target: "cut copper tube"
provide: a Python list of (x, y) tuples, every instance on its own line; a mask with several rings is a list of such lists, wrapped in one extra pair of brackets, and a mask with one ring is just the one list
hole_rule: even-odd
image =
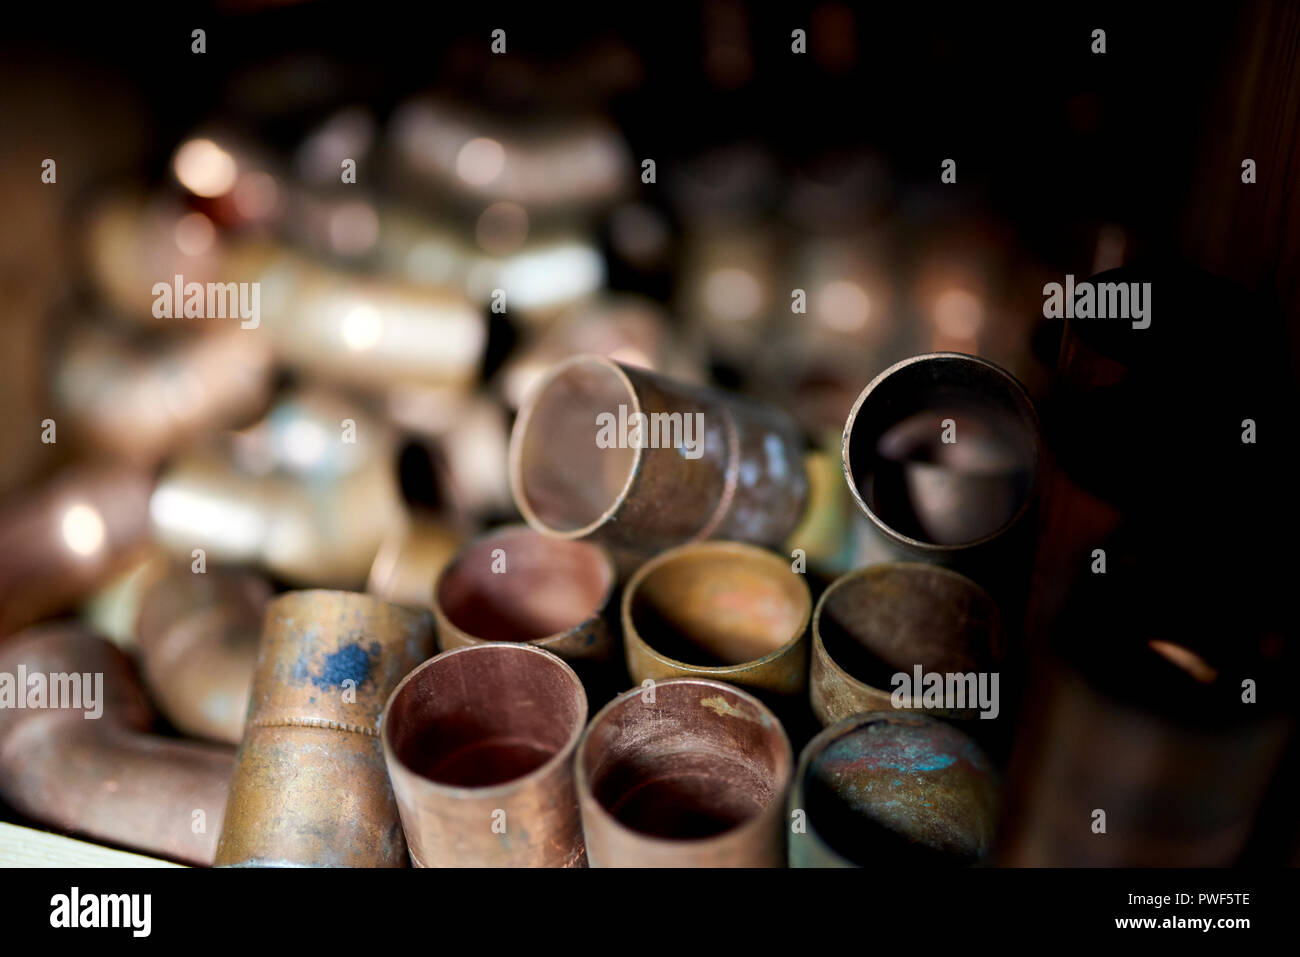
[(591, 722), (578, 746), (575, 770), (589, 865), (603, 867), (779, 867), (785, 863), (785, 797), (794, 765), (790, 743), (779, 721), (760, 701), (732, 685), (696, 678), (680, 678), (628, 691), (606, 705)]
[(1028, 515), (1037, 483), (1040, 438), (1036, 412), (1024, 388), (1008, 373), (985, 359), (958, 353), (932, 353), (909, 358), (886, 369), (863, 390), (848, 417), (843, 434), (842, 457), (849, 489), (871, 525), (859, 559), (866, 565), (891, 560), (924, 561), (954, 568), (998, 594), (1017, 586), (1028, 569)]
[(141, 596), (136, 632), (144, 675), (152, 696), (166, 717), (186, 735), (234, 744), (239, 744), (244, 729), (264, 612), (271, 592), (263, 578), (213, 568), (197, 574), (189, 564), (175, 563), (157, 575)]
[(244, 738), (239, 748), (228, 810), (217, 853), (217, 865), (278, 866), (406, 866), (407, 853), (379, 739), (379, 721), (386, 698), (403, 676), (432, 652), (432, 616), (364, 595), (344, 592), (304, 591), (283, 594), (268, 606)]
[(792, 791), (789, 854), (791, 867), (854, 867), (914, 868), (973, 864), (984, 858), (992, 845), (997, 817), (999, 786), (994, 768), (974, 740), (950, 724), (927, 715), (875, 712), (850, 716), (823, 730), (803, 750)]
[(602, 661), (612, 657), (615, 642), (604, 616), (617, 580), (613, 561), (604, 549), (591, 543), (549, 537), (520, 524), (492, 531), (473, 539), (444, 567), (433, 588), (439, 647), (443, 650), (495, 642), (530, 643), (568, 660)]
[(124, 466), (89, 465), (69, 467), (37, 487), (9, 498), (0, 509), (0, 637), (67, 608), (128, 567), (149, 549), (148, 502), (154, 479), (148, 472)]
[(584, 857), (580, 820), (573, 784), (572, 756), (587, 717), (587, 698), (577, 674), (555, 655), (531, 645), (501, 643), (459, 647), (436, 656), (408, 675), (395, 689), (385, 709), (382, 730), (385, 757), (414, 866), (423, 867), (581, 867)]
[[(228, 748), (166, 738), (148, 733), (154, 719), (128, 658), (114, 646), (77, 625), (60, 623), (34, 627), (0, 645), (0, 799), (27, 817), (70, 833), (192, 864), (212, 864), (233, 768), (233, 755)], [(33, 695), (42, 684), (46, 690), (42, 707)], [(23, 697), (23, 708), (6, 694)]]
[[(712, 390), (684, 385), (641, 369), (624, 366), (602, 357), (580, 355), (555, 366), (535, 389), (516, 419), (510, 447), (510, 483), (516, 504), (530, 525), (548, 534), (568, 538), (594, 537), (610, 545), (648, 553), (695, 539), (720, 538), (772, 545), (781, 545), (802, 518), (808, 492), (801, 439), (796, 426), (781, 412)], [(644, 421), (648, 428), (640, 430), (630, 423)]]
[(381, 544), (372, 564), (367, 586), (368, 593), (398, 604), (432, 609), (432, 585), (463, 543), (464, 536), (450, 525), (431, 516), (416, 515), (394, 527)]
[[(886, 563), (851, 572), (839, 578), (824, 591), (813, 613), (810, 694), (813, 712), (824, 727), (858, 713), (893, 710), (894, 674), (906, 673), (910, 680), (918, 664), (924, 673), (957, 674), (982, 673), (996, 667), (1005, 651), (1005, 637), (998, 607), (984, 590), (964, 576), (938, 566), (919, 563)], [(927, 709), (928, 713), (953, 718), (974, 718), (979, 713), (973, 704), (967, 708)]]
[(778, 695), (800, 695), (807, 688), (808, 666), (807, 628), (812, 604), (807, 584), (784, 558), (755, 546), (730, 542), (703, 542), (680, 546), (645, 562), (626, 584), (622, 600), (622, 621), (628, 669), (634, 682), (681, 677), (708, 678)]

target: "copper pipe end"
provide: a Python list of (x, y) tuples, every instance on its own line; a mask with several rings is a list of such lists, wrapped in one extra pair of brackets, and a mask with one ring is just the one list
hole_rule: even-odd
[(431, 653), (433, 644), (431, 616), (365, 595), (345, 592), (299, 591), (280, 596), (268, 605), (245, 734), (239, 749), (229, 807), (217, 854), (218, 865), (404, 866), (406, 849), (379, 742), (379, 720), (387, 696), (407, 672)]
[(755, 698), (730, 684), (684, 677), (630, 690), (606, 705), (591, 722), (578, 746), (575, 774), (590, 866), (610, 867), (749, 867), (782, 866), (785, 858), (784, 800), (794, 762), (789, 741), (777, 718)]
[(802, 753), (791, 798), (790, 864), (796, 867), (859, 866), (894, 868), (976, 863), (987, 853), (993, 842), (998, 798), (996, 772), (975, 741), (951, 725), (927, 715), (877, 712), (851, 716), (821, 731)]
[(587, 716), (587, 699), (578, 676), (556, 656), (532, 645), (499, 643), (453, 648), (424, 663), (404, 679), (389, 699), (382, 726), (384, 753), (413, 862), (416, 866), (507, 866), (552, 867), (579, 866), (585, 861), (580, 823), (573, 787), (572, 756)]
[(705, 542), (682, 546), (664, 553), (643, 565), (628, 582), (622, 598), (622, 619), (628, 667), (634, 681), (680, 677), (710, 678), (781, 695), (800, 695), (807, 686), (808, 658), (807, 628), (812, 603), (806, 582), (783, 558), (755, 546), (729, 542)]
[(73, 624), (52, 624), (31, 628), (0, 646), (0, 797), (20, 813), (65, 831), (183, 862), (206, 865), (213, 861), (233, 767), (231, 750), (147, 734), (154, 718), (127, 657), (110, 643)]
[[(924, 563), (887, 563), (851, 572), (837, 579), (822, 595), (813, 614), (810, 696), (813, 712), (824, 726), (863, 712), (893, 710), (893, 674), (906, 673), (910, 678), (918, 664), (924, 673), (963, 674), (984, 672), (997, 665), (1006, 650), (1001, 616), (995, 603), (982, 588), (956, 572)], [(930, 709), (930, 713), (945, 717), (974, 718), (979, 712), (972, 708)]]
[(434, 610), (437, 622), (439, 646), (442, 650), (491, 642), (528, 643), (542, 647), (568, 660), (607, 660), (614, 652), (614, 640), (604, 616), (617, 580), (612, 559), (604, 549), (591, 543), (552, 538), (521, 525), (505, 527), (479, 536), (466, 545), (443, 570), (434, 586)]

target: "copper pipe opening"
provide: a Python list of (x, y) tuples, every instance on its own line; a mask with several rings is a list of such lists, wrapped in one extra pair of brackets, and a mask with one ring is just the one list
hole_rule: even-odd
[(859, 397), (845, 425), (843, 451), (846, 479), (859, 506), (890, 539), (918, 548), (930, 550), (972, 546), (996, 537), (1026, 512), (1035, 486), (1039, 445), (1037, 417), (1023, 387), (1008, 373), (983, 359), (958, 353), (935, 353), (911, 358), (890, 367), (869, 384)]
[(782, 863), (782, 799), (790, 779), (792, 757), (788, 739), (776, 718), (755, 698), (729, 685), (698, 679), (675, 679), (627, 692), (605, 707), (592, 722), (579, 746), (576, 772), (590, 862), (597, 866), (773, 866)]

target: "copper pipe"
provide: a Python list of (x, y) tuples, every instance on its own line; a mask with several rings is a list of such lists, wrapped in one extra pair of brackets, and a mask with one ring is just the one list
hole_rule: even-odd
[(300, 591), (283, 594), (268, 605), (245, 734), (239, 749), (228, 811), (217, 852), (217, 865), (280, 866), (405, 866), (407, 854), (379, 740), (379, 720), (387, 696), (407, 672), (432, 652), (432, 617), (363, 594), (323, 591)]
[(976, 863), (991, 848), (997, 816), (998, 786), (996, 771), (975, 741), (948, 723), (922, 714), (874, 712), (850, 716), (823, 730), (803, 750), (791, 795), (790, 862), (791, 867), (852, 867), (915, 868)]
[(731, 685), (695, 678), (680, 678), (625, 692), (603, 708), (589, 725), (578, 746), (575, 773), (589, 864), (594, 867), (780, 867), (785, 861), (785, 797), (794, 763), (790, 743), (779, 721), (759, 700)]
[[(210, 866), (214, 857), (233, 767), (230, 749), (147, 734), (154, 719), (128, 658), (114, 646), (75, 624), (52, 624), (31, 628), (0, 646), (0, 767), (0, 797), (20, 813), (64, 831), (183, 862)], [(89, 694), (83, 676), (81, 700), (58, 675), (91, 676)], [(43, 706), (35, 707), (35, 675), (44, 675), (47, 692)], [(55, 684), (72, 697), (54, 701)], [(6, 700), (3, 684), (25, 701)]]
[(812, 604), (807, 584), (785, 559), (755, 546), (729, 542), (707, 542), (684, 545), (663, 553), (640, 567), (626, 585), (622, 600), (622, 620), (628, 668), (634, 683), (678, 677), (708, 678), (778, 695), (800, 695), (807, 687), (808, 668), (807, 628)]
[[(782, 412), (713, 390), (684, 385), (641, 369), (624, 366), (603, 357), (579, 356), (555, 366), (528, 398), (515, 423), (510, 450), (510, 483), (517, 507), (532, 526), (548, 534), (568, 538), (594, 537), (610, 545), (649, 553), (694, 539), (719, 538), (780, 545), (802, 518), (808, 491), (799, 430)], [(646, 417), (648, 437), (630, 425), (638, 413)]]
[(464, 536), (449, 525), (431, 516), (420, 515), (411, 517), (392, 529), (381, 544), (372, 564), (367, 585), (368, 593), (392, 602), (413, 607), (433, 607), (432, 598), (433, 583), (463, 543)]
[(144, 676), (156, 703), (171, 722), (187, 735), (238, 745), (242, 737), (257, 656), (259, 636), (270, 589), (264, 580), (252, 575), (212, 569), (196, 574), (188, 564), (173, 564), (164, 569), (142, 593), (136, 631)]
[(584, 864), (582, 833), (573, 785), (572, 756), (587, 717), (587, 699), (577, 675), (555, 655), (531, 645), (499, 643), (461, 647), (445, 652), (419, 666), (398, 685), (385, 708), (382, 730), (384, 753), (414, 866), (421, 867), (570, 867)]
[[(919, 563), (886, 563), (851, 572), (837, 579), (821, 596), (813, 613), (810, 697), (813, 712), (824, 727), (856, 713), (893, 710), (891, 675), (901, 672), (911, 676), (916, 665), (927, 673), (980, 673), (996, 667), (1006, 649), (1000, 612), (986, 592), (968, 578), (941, 567)], [(973, 718), (978, 713), (974, 708), (926, 710), (942, 717)]]
[(69, 607), (124, 569), (148, 549), (148, 502), (153, 479), (147, 472), (120, 466), (76, 466), (60, 472), (39, 487), (10, 498), (0, 509), (0, 637)]

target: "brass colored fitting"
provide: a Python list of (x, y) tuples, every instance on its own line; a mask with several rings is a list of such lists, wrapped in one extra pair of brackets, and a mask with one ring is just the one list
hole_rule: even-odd
[(381, 544), (370, 569), (367, 592), (385, 600), (413, 607), (432, 607), (432, 585), (463, 543), (464, 536), (447, 524), (430, 516), (412, 516), (392, 529)]

